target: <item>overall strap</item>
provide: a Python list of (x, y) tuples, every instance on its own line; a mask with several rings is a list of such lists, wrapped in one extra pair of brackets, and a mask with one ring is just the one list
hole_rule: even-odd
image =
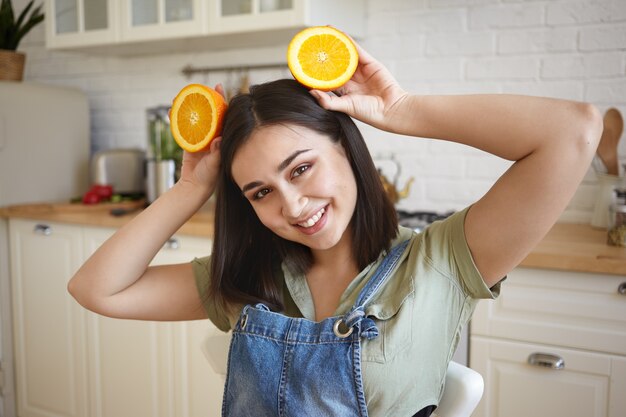
[[(374, 338), (378, 336), (378, 330), (372, 319), (365, 317), (365, 307), (370, 300), (387, 281), (391, 276), (401, 257), (411, 240), (407, 240), (396, 246), (391, 249), (382, 261), (375, 273), (366, 284), (359, 294), (355, 303), (351, 310), (341, 319), (337, 321), (335, 328), (335, 332), (338, 336), (349, 335), (352, 331), (354, 327), (358, 325), (360, 336), (370, 339)], [(338, 331), (341, 320), (349, 330), (345, 334)]]
[(375, 273), (366, 284), (359, 294), (355, 303), (355, 307), (364, 307), (370, 300), (387, 281), (398, 262), (401, 256), (404, 252), (409, 242), (409, 239), (392, 248), (381, 262)]

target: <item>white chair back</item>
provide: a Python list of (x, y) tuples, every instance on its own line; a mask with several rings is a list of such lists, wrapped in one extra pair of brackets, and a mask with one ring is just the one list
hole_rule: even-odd
[(456, 362), (450, 361), (446, 374), (444, 392), (439, 405), (435, 411), (435, 415), (439, 417), (470, 417), (478, 404), (483, 394), (484, 388), (484, 382), (482, 376), (477, 372)]
[[(477, 372), (458, 363), (451, 361), (446, 372), (444, 393), (434, 414), (439, 417), (470, 417), (482, 396), (484, 388), (484, 382), (482, 376)], [(231, 333), (208, 333), (202, 342), (201, 349), (214, 372), (225, 377), (227, 370), (227, 364)]]
[(225, 333), (221, 332), (217, 333), (213, 333), (207, 332), (201, 345), (201, 349), (204, 355), (214, 372), (219, 375), (225, 376), (227, 372), (227, 366), (230, 343), (232, 332)]

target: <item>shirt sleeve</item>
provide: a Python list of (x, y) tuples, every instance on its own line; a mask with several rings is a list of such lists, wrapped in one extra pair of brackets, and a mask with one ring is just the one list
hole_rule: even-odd
[(211, 322), (219, 329), (225, 332), (229, 331), (231, 327), (227, 314), (222, 310), (216, 307), (214, 303), (213, 304), (208, 296), (208, 292), (210, 280), (210, 256), (206, 256), (208, 257), (196, 258), (191, 262), (197, 288), (204, 308)]
[(423, 248), (425, 255), (437, 270), (451, 278), (457, 280), (466, 294), (472, 298), (478, 298), (495, 299), (500, 293), (500, 282), (490, 288), (485, 283), (475, 264), (464, 233), (464, 222), (469, 206), (444, 220), (433, 223), (424, 232)]

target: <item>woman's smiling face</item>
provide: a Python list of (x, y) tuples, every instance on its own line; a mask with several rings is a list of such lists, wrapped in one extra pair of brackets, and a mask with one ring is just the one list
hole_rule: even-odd
[(356, 206), (357, 189), (354, 175), (343, 148), (339, 143), (334, 143), (326, 136), (310, 129), (295, 125), (270, 125), (255, 130), (246, 143), (236, 151), (231, 169), (234, 180), (251, 204), (261, 222), (277, 235), (285, 239), (302, 244), (314, 250), (331, 249), (345, 237), (350, 240), (348, 229)]

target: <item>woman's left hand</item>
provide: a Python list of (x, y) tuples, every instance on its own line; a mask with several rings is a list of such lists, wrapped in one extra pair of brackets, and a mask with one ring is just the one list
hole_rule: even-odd
[(357, 44), (355, 43), (359, 56), (359, 61), (357, 69), (351, 79), (344, 85), (332, 93), (328, 93), (318, 90), (311, 90), (311, 94), (316, 98), (321, 106), (326, 109), (343, 112), (359, 120), (384, 130), (392, 130), (395, 111), (401, 104), (408, 94), (402, 89), (386, 67), (385, 67)]

